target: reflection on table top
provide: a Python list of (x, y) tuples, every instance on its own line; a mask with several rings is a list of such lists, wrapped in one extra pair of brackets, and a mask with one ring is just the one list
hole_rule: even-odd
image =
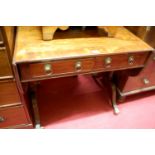
[(117, 31), (113, 37), (102, 36), (96, 37), (96, 35), (90, 37), (76, 38), (72, 38), (68, 36), (67, 35), (71, 35), (73, 33), (66, 34), (66, 35), (66, 39), (60, 37), (59, 40), (57, 35), (57, 38), (50, 41), (44, 41), (42, 40), (42, 36), (41, 27), (35, 27), (18, 27), (17, 34), (16, 45), (15, 49), (13, 62), (15, 63), (33, 61), (37, 61), (49, 59), (53, 60), (58, 59), (70, 58), (75, 57), (82, 57), (94, 55), (111, 54), (125, 53), (136, 52), (146, 51), (153, 50), (152, 48), (140, 39), (123, 27), (119, 27), (118, 26)]

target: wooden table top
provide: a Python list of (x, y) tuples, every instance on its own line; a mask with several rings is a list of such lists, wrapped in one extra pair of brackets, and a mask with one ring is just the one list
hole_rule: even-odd
[[(18, 27), (17, 31), (17, 35), (14, 55), (13, 62), (13, 63), (28, 62), (39, 61), (48, 60), (52, 60), (68, 58), (79, 57), (85, 57), (95, 55), (114, 54), (125, 53), (136, 52), (149, 51), (154, 49), (133, 34), (123, 27), (118, 27), (114, 37), (108, 37), (103, 36), (97, 37), (93, 35), (89, 37), (84, 38), (72, 38), (70, 37), (66, 39), (62, 38), (64, 37), (54, 39), (50, 41), (44, 41), (42, 40), (42, 36), (41, 27), (37, 27), (36, 26), (32, 27)], [(64, 30), (63, 33), (65, 34)]]

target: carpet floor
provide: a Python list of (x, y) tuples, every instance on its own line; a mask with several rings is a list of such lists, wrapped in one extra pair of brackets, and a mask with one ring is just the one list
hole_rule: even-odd
[(41, 120), (41, 123), (44, 128), (59, 129), (99, 129), (109, 128), (107, 129), (116, 128), (135, 128), (133, 129), (140, 128), (155, 128), (155, 91), (152, 91), (138, 94), (127, 97), (124, 103), (119, 103), (120, 115), (114, 115), (113, 110), (110, 104), (108, 92), (104, 88), (100, 88), (94, 81), (91, 76), (85, 75), (84, 76), (72, 77), (61, 78), (49, 80), (41, 82), (40, 86), (37, 92), (37, 95)]

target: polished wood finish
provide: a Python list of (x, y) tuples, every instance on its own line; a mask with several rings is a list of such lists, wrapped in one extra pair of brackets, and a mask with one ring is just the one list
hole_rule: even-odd
[[(22, 80), (31, 80), (35, 78), (43, 78), (57, 76), (63, 76), (68, 75), (72, 73), (76, 74), (88, 72), (95, 72), (99, 70), (109, 70), (131, 68), (138, 67), (142, 67), (144, 64), (149, 52), (153, 49), (122, 27), (114, 27), (114, 30), (112, 32), (112, 26), (105, 29), (114, 37), (105, 37), (93, 38), (94, 32), (91, 37), (84, 34), (83, 30), (81, 36), (87, 36), (87, 38), (62, 39), (61, 38), (65, 36), (59, 35), (59, 39), (46, 42), (47, 41), (42, 41), (41, 35), (41, 31), (40, 27), (19, 27), (18, 31), (14, 61), (16, 63), (23, 63), (19, 67), (20, 74)], [(82, 60), (82, 69), (79, 71), (75, 70), (75, 63)], [(44, 68), (46, 64), (50, 64), (52, 68), (51, 73), (46, 73)], [(112, 63), (107, 67), (104, 62), (107, 57), (109, 57), (112, 59)], [(130, 56), (134, 56), (134, 63), (130, 65), (128, 60)], [(72, 31), (67, 33), (69, 37), (73, 36)], [(88, 57), (92, 57), (89, 62), (87, 61)], [(90, 65), (89, 70), (85, 69), (88, 65)], [(41, 62), (44, 61), (44, 63)]]
[[(24, 106), (12, 106), (14, 107), (5, 108), (1, 108), (0, 111), (0, 128), (4, 128), (8, 127), (12, 128), (10, 127), (21, 124), (29, 124), (29, 122), (26, 116), (25, 111), (23, 107)], [(3, 117), (3, 121), (2, 119)]]
[(0, 77), (11, 76), (12, 76), (13, 73), (12, 72), (9, 60), (6, 50), (6, 49), (7, 48), (3, 47), (4, 48), (0, 47)]
[(57, 29), (63, 30), (67, 30), (69, 26), (42, 26), (42, 30), (43, 40), (52, 40), (55, 32)]
[(12, 58), (13, 55), (14, 48), (15, 38), (15, 27), (13, 26), (4, 26), (4, 30), (6, 37), (9, 49), (9, 51)]
[[(53, 39), (54, 35), (57, 30), (58, 29), (62, 30), (66, 30), (69, 29), (70, 26), (42, 26), (42, 32), (43, 40), (47, 41), (48, 39), (48, 41)], [(105, 31), (107, 33), (108, 37), (114, 37), (116, 35), (117, 31), (118, 28), (119, 30), (119, 27), (117, 26), (97, 26), (98, 29), (102, 31)], [(86, 28), (86, 26), (81, 26), (81, 29), (84, 31)]]
[(15, 37), (14, 28), (15, 27), (7, 26), (9, 27), (5, 26), (7, 27), (4, 26), (0, 26), (0, 33), (2, 41), (1, 39), (0, 44), (0, 79), (5, 78), (10, 78), (12, 77), (13, 79), (13, 74), (11, 65), (12, 59), (13, 50)]
[(145, 40), (146, 37), (148, 32), (150, 31), (150, 26), (126, 26), (127, 30), (128, 29), (137, 36), (142, 39)]
[[(55, 76), (68, 75), (72, 73), (78, 74), (80, 73), (89, 72), (93, 70), (95, 63), (94, 58), (87, 58), (85, 59), (76, 59), (57, 61), (49, 62), (39, 63), (27, 64), (23, 64), (20, 66), (21, 76), (23, 80), (30, 80), (34, 78), (44, 78), (50, 76)], [(50, 72), (46, 72), (45, 69), (46, 64), (50, 64), (52, 69), (51, 70)], [(76, 65), (79, 61), (81, 64), (81, 68), (76, 68)]]
[[(146, 52), (141, 52), (136, 53), (122, 54), (115, 55), (111, 55), (96, 57), (96, 62), (95, 69), (103, 69), (107, 71), (112, 70), (118, 69), (116, 70), (118, 70), (126, 68), (126, 69), (131, 68), (141, 67), (145, 64), (145, 60), (146, 61), (149, 54), (149, 51), (148, 53)], [(111, 58), (111, 62), (110, 64), (106, 64), (105, 62), (107, 58)], [(134, 57), (132, 58), (134, 59), (132, 63), (129, 62), (130, 57)]]
[[(61, 38), (49, 41), (43, 41), (42, 38), (41, 28), (39, 27), (18, 27), (17, 33), (17, 37), (15, 50), (13, 62), (16, 63), (25, 62), (53, 60), (81, 57), (95, 56), (99, 55), (116, 54), (122, 54), (120, 53), (126, 54), (134, 52), (138, 53), (144, 51), (149, 51), (153, 50), (152, 48), (140, 39), (124, 28), (122, 27), (118, 27), (115, 36), (111, 38), (112, 37), (94, 37), (92, 36), (88, 38), (81, 38), (65, 39), (61, 39)], [(70, 33), (69, 38), (71, 34), (72, 33)]]
[[(130, 68), (143, 67), (148, 56), (149, 56), (149, 52), (142, 52), (140, 53), (120, 54), (116, 55), (100, 56), (99, 56), (92, 58), (74, 59), (53, 61), (49, 61), (42, 63), (24, 63), (19, 66), (19, 69), (22, 81), (26, 81), (24, 80), (30, 81), (34, 79), (34, 78), (39, 79), (51, 77), (59, 76), (68, 76), (74, 74), (87, 73), (87, 72), (91, 73), (101, 71), (108, 71), (125, 69)], [(45, 69), (46, 65), (50, 65), (51, 66), (51, 70), (48, 72), (47, 73)], [(112, 59), (110, 64), (106, 64), (105, 60), (108, 58)], [(77, 70), (76, 65), (79, 61), (81, 63), (81, 67), (78, 69)], [(129, 63), (129, 58), (132, 56), (134, 58), (133, 63)]]
[(28, 100), (26, 100), (26, 95), (24, 94), (19, 94), (18, 90), (12, 69), (12, 57), (14, 48), (15, 32), (14, 34), (15, 27), (11, 26), (0, 26), (0, 128), (24, 128), (28, 126), (32, 126), (32, 122), (31, 119), (30, 114), (27, 108)]
[(21, 104), (21, 103), (18, 90), (17, 91), (17, 87), (15, 81), (11, 80), (7, 81), (0, 81), (0, 107), (10, 106), (14, 105), (18, 105)]
[[(43, 40), (47, 41), (48, 40), (52, 40), (56, 31), (58, 30), (56, 29), (65, 30), (66, 30), (70, 27), (68, 26), (42, 26), (42, 30)], [(107, 33), (109, 37), (113, 37), (117, 31), (117, 28), (119, 27), (115, 26), (97, 26), (99, 30), (100, 29), (103, 30)], [(82, 26), (82, 30), (85, 30), (86, 28), (86, 26)]]
[[(18, 83), (18, 87), (20, 91), (20, 95), (24, 93), (23, 85), (30, 81), (35, 83), (40, 80), (45, 80), (50, 78), (59, 77), (69, 76), (81, 74), (92, 74), (92, 73), (109, 71), (120, 70), (134, 68), (143, 68), (149, 55), (154, 49), (123, 27), (117, 27), (106, 29), (109, 34), (102, 36), (96, 31), (92, 33), (85, 33), (89, 31), (83, 31), (71, 29), (61, 32), (55, 33), (54, 38), (50, 41), (42, 41), (42, 31), (41, 27), (18, 27), (15, 51), (13, 61), (14, 70), (16, 79)], [(114, 108), (116, 113), (118, 112), (116, 101), (116, 88), (112, 81), (113, 77), (113, 73), (109, 80), (111, 80), (112, 104)], [(39, 113), (38, 111), (37, 102), (34, 102), (34, 109), (33, 109), (36, 120), (35, 121), (37, 126), (40, 126), (40, 120), (38, 120)], [(36, 96), (35, 89), (33, 92)]]

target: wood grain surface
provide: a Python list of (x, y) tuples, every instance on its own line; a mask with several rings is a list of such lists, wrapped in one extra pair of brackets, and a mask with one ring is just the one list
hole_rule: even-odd
[(13, 105), (17, 105), (21, 104), (20, 98), (18, 92), (17, 87), (15, 81), (11, 80), (7, 81), (7, 80), (5, 81), (0, 81), (0, 107), (8, 106)]
[(0, 118), (2, 119), (3, 117), (3, 121), (1, 119), (0, 123), (0, 128), (4, 128), (14, 126), (16, 125), (29, 124), (29, 122), (26, 116), (25, 111), (23, 107), (24, 106), (12, 106), (14, 107), (2, 108), (0, 110)]
[(8, 56), (6, 49), (0, 49), (0, 77), (11, 76), (12, 76), (12, 72), (11, 67)]
[[(53, 60), (76, 57), (80, 57), (94, 55), (101, 55), (114, 54), (123, 53), (138, 52), (154, 50), (152, 48), (140, 39), (123, 27), (118, 27), (113, 37), (103, 36), (98, 36), (100, 37), (94, 36), (92, 35), (88, 37), (84, 37), (84, 35), (78, 38), (72, 38), (72, 32), (67, 35), (66, 33), (65, 37), (67, 38), (62, 38), (57, 36), (57, 38), (50, 41), (43, 41), (42, 38), (42, 32), (41, 27), (18, 27), (17, 34), (16, 45), (15, 49), (13, 62), (15, 63), (35, 61), (40, 61), (46, 60), (48, 59)], [(61, 31), (65, 34), (66, 31)]]

